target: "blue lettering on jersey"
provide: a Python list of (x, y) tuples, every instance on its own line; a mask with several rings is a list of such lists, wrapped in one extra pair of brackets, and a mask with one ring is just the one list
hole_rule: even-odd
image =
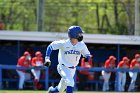
[(64, 51), (64, 54), (71, 54), (80, 55), (80, 52), (75, 50), (70, 50), (68, 51)]

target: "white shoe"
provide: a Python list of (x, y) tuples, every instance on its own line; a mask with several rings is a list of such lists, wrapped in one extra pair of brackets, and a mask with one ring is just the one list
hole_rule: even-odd
[(50, 91), (54, 88), (52, 87), (53, 86), (49, 87), (47, 93), (52, 93)]

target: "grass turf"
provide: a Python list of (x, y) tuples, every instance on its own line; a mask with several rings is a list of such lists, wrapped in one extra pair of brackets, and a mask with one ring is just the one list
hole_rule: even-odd
[[(32, 90), (0, 90), (0, 93), (46, 93), (46, 91), (34, 90), (36, 91)], [(115, 92), (96, 92), (90, 91), (92, 92), (86, 91), (77, 91), (73, 93), (117, 93)], [(120, 93), (140, 93), (140, 92), (117, 92)], [(65, 93), (65, 92), (64, 91), (64, 93)]]

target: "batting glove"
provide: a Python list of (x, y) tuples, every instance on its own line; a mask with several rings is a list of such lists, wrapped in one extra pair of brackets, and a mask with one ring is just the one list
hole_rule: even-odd
[(87, 62), (89, 62), (90, 58), (94, 57), (92, 55), (88, 55), (84, 57), (84, 61)]
[(51, 65), (51, 62), (49, 58), (47, 57), (45, 57), (45, 61), (44, 65), (48, 67)]

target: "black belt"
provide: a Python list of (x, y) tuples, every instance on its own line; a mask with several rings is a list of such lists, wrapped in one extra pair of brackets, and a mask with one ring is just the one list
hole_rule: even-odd
[[(74, 66), (70, 66), (72, 67), (67, 67), (73, 69), (76, 67)], [(64, 64), (61, 65), (66, 66)]]

